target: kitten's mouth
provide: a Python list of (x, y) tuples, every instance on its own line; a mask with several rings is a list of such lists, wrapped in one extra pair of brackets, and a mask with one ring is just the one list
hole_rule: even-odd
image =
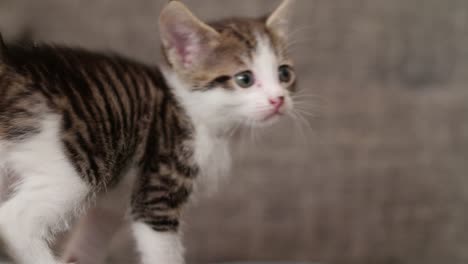
[(285, 114), (281, 111), (277, 109), (277, 110), (272, 111), (272, 112), (265, 116), (262, 120), (262, 122), (267, 122), (279, 117)]

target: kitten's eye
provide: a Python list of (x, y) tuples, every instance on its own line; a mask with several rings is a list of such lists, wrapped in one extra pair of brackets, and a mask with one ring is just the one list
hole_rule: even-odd
[(287, 65), (282, 65), (281, 67), (280, 65), (278, 72), (279, 76), (279, 80), (283, 83), (289, 83), (293, 80), (294, 76), (294, 75), (293, 71), (291, 67)]
[(250, 71), (244, 71), (246, 72), (242, 72), (236, 75), (235, 76), (235, 80), (237, 84), (238, 85), (243, 88), (248, 88), (254, 85), (255, 81), (255, 79), (253, 73)]

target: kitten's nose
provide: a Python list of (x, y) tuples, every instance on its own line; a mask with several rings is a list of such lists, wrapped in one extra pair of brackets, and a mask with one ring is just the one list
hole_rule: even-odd
[(284, 96), (280, 96), (276, 98), (270, 98), (269, 100), (270, 104), (276, 107), (276, 109), (278, 109), (284, 104), (285, 98)]

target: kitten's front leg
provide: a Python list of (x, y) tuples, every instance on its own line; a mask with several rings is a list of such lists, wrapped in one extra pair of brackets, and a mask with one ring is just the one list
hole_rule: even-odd
[(137, 221), (132, 224), (132, 228), (138, 251), (140, 255), (141, 263), (144, 264), (184, 264), (184, 249), (182, 245), (181, 238), (177, 231), (159, 231), (152, 228), (150, 224), (138, 221)]
[(141, 180), (137, 181), (132, 199), (132, 219), (133, 217), (132, 229), (140, 256), (142, 264), (184, 264), (184, 250), (181, 239), (179, 228), (179, 223), (180, 213), (189, 196), (192, 185), (192, 178), (176, 175), (143, 175)]

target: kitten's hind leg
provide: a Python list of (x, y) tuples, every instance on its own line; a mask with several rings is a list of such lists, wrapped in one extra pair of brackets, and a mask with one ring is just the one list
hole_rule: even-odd
[(15, 187), (14, 192), (0, 208), (0, 238), (6, 246), (7, 251), (17, 264), (54, 264), (58, 263), (49, 247), (48, 243), (53, 241), (54, 234), (67, 228), (68, 222), (81, 208), (89, 193), (90, 187), (82, 180), (64, 154), (58, 137), (58, 122), (47, 121), (41, 133), (18, 143), (6, 154), (6, 162), (8, 166), (19, 178), (19, 182)]
[[(6, 202), (0, 208), (0, 236), (4, 241), (8, 252), (14, 260), (21, 264), (56, 264), (55, 259), (48, 246), (48, 242), (52, 242), (54, 233), (66, 229), (71, 216), (76, 214), (85, 199), (88, 187), (78, 178), (74, 178), (75, 174), (69, 175), (58, 174), (62, 172), (69, 173), (72, 171), (63, 170), (57, 171), (46, 174), (33, 174), (23, 175), (22, 183), (17, 189), (16, 193)], [(57, 178), (62, 175), (61, 179)]]
[(119, 184), (105, 193), (100, 195), (97, 200), (96, 205), (90, 208), (80, 220), (67, 245), (62, 259), (68, 262), (76, 262), (80, 264), (99, 264), (104, 263), (108, 255), (108, 250), (111, 242), (116, 233), (125, 223), (125, 215), (129, 206), (130, 196), (132, 189), (135, 172), (132, 169)]
[(119, 214), (109, 211), (98, 206), (89, 209), (87, 213), (80, 220), (69, 241), (66, 246), (62, 259), (66, 262), (70, 262), (82, 264), (104, 264), (108, 254), (108, 249), (110, 242), (119, 228), (123, 223), (123, 217)]

